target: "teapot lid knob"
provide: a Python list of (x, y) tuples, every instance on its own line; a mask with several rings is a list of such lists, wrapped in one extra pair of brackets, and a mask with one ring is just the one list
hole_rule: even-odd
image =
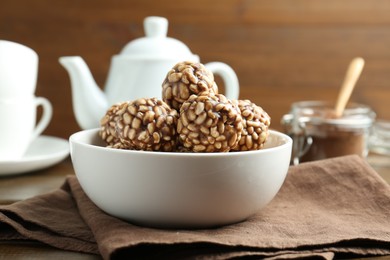
[(153, 16), (149, 16), (144, 19), (144, 27), (145, 33), (147, 37), (154, 37), (158, 38), (165, 37), (167, 36), (168, 26), (168, 21), (167, 19), (163, 17)]
[(126, 44), (119, 55), (127, 60), (131, 57), (139, 59), (146, 58), (157, 58), (167, 60), (171, 60), (176, 57), (179, 60), (189, 59), (190, 60), (194, 57), (188, 47), (183, 43), (173, 38), (167, 37), (168, 27), (168, 22), (167, 18), (155, 16), (149, 16), (144, 19), (144, 28), (146, 36), (135, 39)]

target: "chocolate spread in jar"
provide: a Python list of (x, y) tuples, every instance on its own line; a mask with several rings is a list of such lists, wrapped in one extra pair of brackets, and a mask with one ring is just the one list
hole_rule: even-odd
[[(318, 160), (328, 158), (354, 154), (364, 157), (367, 151), (366, 142), (367, 134), (363, 131), (353, 131), (340, 129), (336, 129), (329, 127), (328, 131), (322, 131), (322, 135), (311, 135), (312, 143), (310, 147), (306, 153), (301, 157), (301, 162)], [(323, 128), (327, 128), (324, 125)]]
[(368, 138), (370, 129), (375, 118), (375, 112), (369, 107), (362, 104), (350, 103), (346, 108), (342, 116), (337, 118), (334, 114), (334, 104), (324, 101), (302, 101), (293, 103), (290, 113), (284, 116), (282, 120), (286, 131), (293, 139), (292, 164), (297, 164), (301, 162), (318, 160), (328, 158), (354, 154), (364, 157), (368, 154)]

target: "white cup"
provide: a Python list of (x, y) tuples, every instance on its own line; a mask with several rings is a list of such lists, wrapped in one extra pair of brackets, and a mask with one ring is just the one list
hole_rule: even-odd
[(36, 86), (38, 70), (38, 56), (36, 52), (30, 48), (21, 44), (4, 40), (0, 40), (0, 99), (6, 99), (24, 97), (34, 95)]
[[(0, 161), (18, 160), (24, 155), (30, 143), (44, 131), (50, 122), (52, 115), (52, 105), (46, 98), (32, 96), (16, 99), (0, 99)], [(36, 124), (37, 108), (42, 105), (42, 114), (38, 123)]]

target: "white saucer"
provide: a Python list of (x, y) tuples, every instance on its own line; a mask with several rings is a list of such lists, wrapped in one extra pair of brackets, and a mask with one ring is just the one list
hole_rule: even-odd
[(0, 161), (0, 175), (8, 175), (24, 173), (42, 169), (47, 168), (60, 162), (66, 158), (69, 154), (69, 144), (67, 140), (55, 137), (41, 135), (37, 139), (32, 142), (25, 155), (21, 159), (13, 161)]

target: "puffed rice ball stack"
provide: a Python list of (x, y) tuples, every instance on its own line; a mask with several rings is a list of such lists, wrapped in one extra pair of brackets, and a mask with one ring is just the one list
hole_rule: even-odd
[(171, 107), (179, 111), (182, 104), (193, 94), (197, 95), (203, 92), (209, 92), (214, 94), (218, 94), (218, 89), (214, 79), (213, 73), (206, 68), (203, 64), (195, 62), (184, 61), (178, 63), (168, 72), (166, 77), (163, 82), (162, 87), (162, 97), (163, 101), (167, 103)]
[[(174, 151), (177, 144), (177, 137), (176, 130), (178, 115), (177, 111), (171, 108), (164, 102), (156, 98), (142, 98), (129, 102), (125, 102), (119, 105), (118, 108), (110, 108), (107, 113), (103, 118), (101, 122), (102, 126), (100, 133), (102, 137), (110, 147), (116, 148), (151, 151)], [(107, 125), (111, 127), (107, 130)], [(106, 140), (111, 140), (110, 144)], [(115, 116), (111, 116), (114, 112)]]
[(243, 127), (241, 114), (239, 108), (235, 105), (222, 94), (215, 94), (206, 93), (198, 95), (191, 95), (188, 100), (183, 103), (180, 109), (180, 114), (177, 127), (177, 131), (179, 135), (179, 140), (184, 147), (190, 151), (195, 152), (228, 152), (236, 146), (240, 140)]
[(223, 95), (218, 93), (218, 88), (214, 80), (213, 74), (202, 63), (184, 61), (176, 64), (167, 74), (162, 85), (162, 100), (155, 98), (142, 98), (116, 104), (109, 108), (106, 114), (101, 120), (101, 127), (99, 134), (109, 147), (121, 149), (143, 150), (147, 151), (188, 152), (221, 152), (258, 150), (262, 148), (269, 135), (270, 117), (262, 108), (248, 100), (230, 100)]

